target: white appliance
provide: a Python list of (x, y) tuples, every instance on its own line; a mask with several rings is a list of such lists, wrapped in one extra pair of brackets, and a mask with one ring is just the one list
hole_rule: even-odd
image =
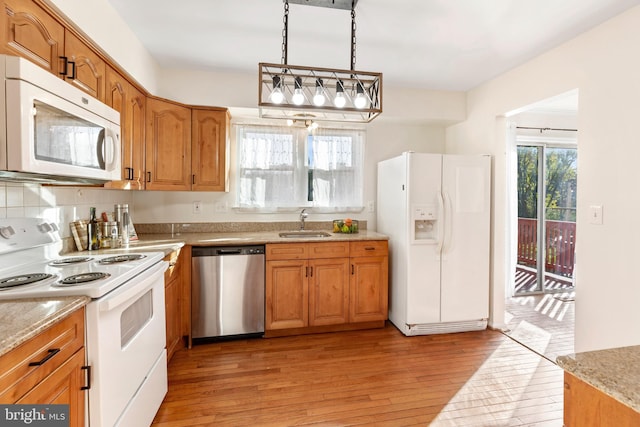
[(420, 335), (486, 329), (489, 312), (490, 191), (491, 156), (446, 155), (406, 152), (399, 156), (378, 163), (377, 230), (390, 237), (390, 287), (389, 320), (406, 335)]
[(121, 179), (120, 125), (120, 113), (74, 87), (67, 82), (25, 59), (13, 56), (0, 55), (0, 178), (32, 180), (98, 183)]
[(161, 252), (128, 253), (120, 255), (95, 254), (64, 257), (58, 256), (60, 238), (56, 226), (41, 219), (24, 218), (20, 219), (0, 219), (0, 300), (23, 298), (85, 295), (93, 298), (86, 308), (86, 331), (85, 344), (87, 365), (89, 366), (87, 425), (91, 427), (122, 426), (140, 427), (150, 425), (168, 389), (164, 293), (164, 273), (168, 266)]

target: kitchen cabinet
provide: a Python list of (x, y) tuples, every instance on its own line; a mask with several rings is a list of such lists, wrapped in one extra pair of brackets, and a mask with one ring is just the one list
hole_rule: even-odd
[(196, 108), (192, 110), (192, 155), (191, 164), (192, 182), (191, 189), (198, 191), (229, 191), (229, 186), (228, 172), (229, 168), (229, 114), (227, 110), (211, 108), (207, 109)]
[(63, 55), (64, 47), (64, 37), (65, 27), (31, 0), (4, 0), (3, 28), (1, 32), (3, 53), (20, 56), (28, 59), (54, 74), (59, 74), (61, 62), (59, 57)]
[(145, 153), (145, 95), (128, 82), (125, 78), (112, 68), (107, 66), (106, 73), (106, 104), (120, 112), (122, 171), (122, 181), (110, 183), (106, 186), (112, 188), (135, 189), (144, 189), (145, 179), (144, 157)]
[(31, 0), (5, 0), (3, 17), (5, 30), (1, 32), (3, 53), (21, 56), (35, 63), (99, 100), (104, 101), (105, 97), (105, 63), (96, 52), (86, 43), (36, 3)]
[[(266, 265), (265, 336), (275, 336), (286, 333), (298, 333), (321, 332), (362, 327), (383, 326), (387, 315), (387, 290), (388, 258), (386, 242), (355, 242), (340, 241), (336, 242), (270, 244), (266, 246)], [(352, 245), (356, 256), (350, 255)]]
[(350, 259), (351, 265), (350, 288), (350, 322), (383, 321), (388, 318), (388, 241), (359, 241), (350, 243)]
[(146, 190), (190, 190), (191, 186), (191, 109), (159, 98), (148, 97), (146, 103), (146, 133), (145, 137), (146, 163)]
[(607, 427), (630, 427), (640, 425), (640, 413), (594, 387), (584, 381), (565, 371), (564, 376), (564, 427), (592, 426)]
[(207, 191), (228, 191), (228, 141), (229, 115), (226, 109), (218, 108), (190, 108), (158, 98), (148, 98), (146, 112), (147, 121), (146, 142), (146, 189), (154, 190)]
[(69, 404), (70, 426), (84, 426), (85, 388), (88, 380), (87, 366), (85, 368), (84, 333), (84, 309), (80, 309), (40, 333), (9, 352), (0, 357), (0, 403), (5, 404), (21, 403), (30, 404)]
[(185, 285), (183, 271), (190, 269), (185, 265), (191, 256), (182, 248), (172, 252), (163, 259), (169, 263), (169, 266), (165, 273), (165, 307), (166, 329), (167, 360), (169, 361), (176, 351), (183, 347), (184, 326), (183, 324), (184, 318), (183, 314), (185, 299), (189, 296), (184, 293)]

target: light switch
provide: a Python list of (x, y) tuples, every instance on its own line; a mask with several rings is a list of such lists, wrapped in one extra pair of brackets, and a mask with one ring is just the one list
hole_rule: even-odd
[(603, 214), (603, 210), (602, 205), (592, 205), (590, 206), (589, 207), (589, 223), (592, 224), (601, 225), (603, 224), (603, 220), (602, 216)]

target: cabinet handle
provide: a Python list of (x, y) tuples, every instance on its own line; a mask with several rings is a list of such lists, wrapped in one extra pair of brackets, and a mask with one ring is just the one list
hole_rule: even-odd
[(351, 274), (353, 275), (355, 274), (354, 265), (355, 264), (351, 264)]
[(64, 56), (61, 56), (58, 58), (62, 59), (63, 63), (63, 71), (59, 72), (60, 75), (66, 76), (68, 67), (68, 57)]
[(35, 362), (31, 362), (30, 361), (29, 366), (41, 366), (58, 353), (61, 350), (59, 348), (55, 349), (50, 349), (49, 348), (48, 353), (42, 360)]
[(310, 277), (313, 277), (313, 267), (310, 267)]
[(195, 174), (192, 174), (192, 184), (193, 184), (197, 183), (195, 181)]
[(149, 182), (150, 184), (151, 180), (151, 171), (148, 171), (147, 174), (147, 182)]
[(364, 248), (366, 251), (370, 251), (375, 250), (375, 247), (366, 247)]
[(309, 277), (309, 267), (305, 267), (305, 277)]
[(70, 63), (72, 67), (72, 72), (70, 77), (68, 77), (72, 80), (75, 80), (76, 78), (76, 62), (74, 61), (68, 61), (69, 65)]
[(90, 389), (91, 381), (91, 366), (87, 365), (88, 366), (82, 366), (81, 369), (87, 371), (86, 380), (87, 378), (86, 386), (83, 386), (79, 389), (84, 390), (88, 390)]

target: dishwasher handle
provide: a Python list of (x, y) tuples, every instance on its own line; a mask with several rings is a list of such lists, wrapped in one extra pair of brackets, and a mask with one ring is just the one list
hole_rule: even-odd
[(192, 257), (221, 256), (248, 255), (260, 255), (265, 253), (265, 245), (237, 245), (235, 246), (194, 246), (192, 249)]

